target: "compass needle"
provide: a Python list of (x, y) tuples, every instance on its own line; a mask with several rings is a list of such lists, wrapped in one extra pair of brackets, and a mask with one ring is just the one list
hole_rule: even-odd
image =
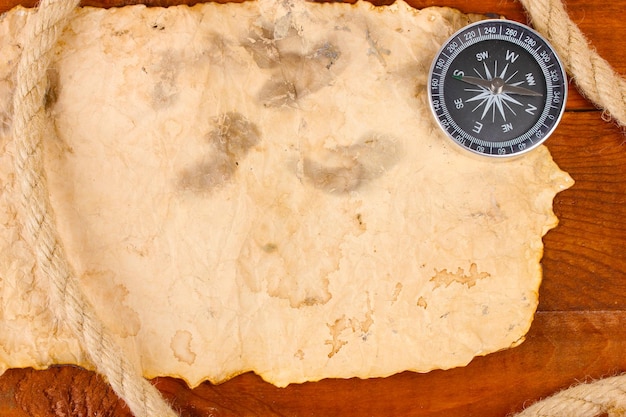
[[(495, 19), (480, 21), (467, 26), (451, 36), (444, 44), (434, 59), (429, 76), (429, 102), (433, 113), (441, 128), (452, 140), (463, 148), (477, 154), (497, 157), (517, 155), (529, 151), (544, 142), (557, 126), (564, 111), (567, 94), (567, 80), (561, 63), (550, 44), (531, 28), (513, 21)], [(538, 50), (542, 51), (542, 55), (536, 55)], [(459, 44), (458, 39), (467, 40)]]
[(542, 94), (526, 88), (517, 86), (520, 84), (515, 83), (517, 84), (505, 85), (503, 88), (503, 92), (520, 95), (527, 96), (535, 96), (540, 97), (543, 95)]
[(490, 89), (492, 84), (491, 81), (480, 78), (470, 76), (454, 75), (453, 74), (453, 78), (466, 83), (478, 86), (483, 87), (486, 89)]

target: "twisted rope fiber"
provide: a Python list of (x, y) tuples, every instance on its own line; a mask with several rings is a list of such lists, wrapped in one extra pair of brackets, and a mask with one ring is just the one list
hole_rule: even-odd
[[(25, 210), (24, 231), (35, 252), (37, 263), (43, 277), (49, 280), (52, 305), (58, 309), (57, 314), (78, 338), (98, 372), (106, 377), (114, 390), (127, 404), (135, 416), (176, 416), (158, 392), (132, 365), (107, 331), (82, 293), (75, 272), (69, 264), (57, 231), (47, 189), (47, 181), (43, 167), (42, 142), (46, 118), (44, 101), (47, 85), (46, 71), (50, 63), (51, 52), (70, 14), (79, 4), (79, 0), (43, 0), (36, 13), (31, 15), (24, 30), (23, 52), (17, 68), (17, 84), (13, 105), (13, 136), (16, 143), (16, 174), (21, 189), (20, 201)], [(626, 126), (626, 81), (620, 78), (605, 60), (592, 50), (583, 34), (569, 18), (560, 0), (519, 0), (528, 12), (536, 28), (549, 38), (584, 94), (618, 122), (621, 127)], [(626, 375), (580, 385), (561, 392), (524, 410), (518, 417), (562, 417), (594, 416), (602, 412), (609, 412), (611, 417), (626, 415)]]
[(514, 417), (595, 417), (606, 413), (610, 417), (621, 417), (626, 416), (626, 376), (622, 375), (603, 379), (591, 383), (581, 384), (565, 390), (534, 404)]
[(519, 0), (526, 10), (535, 28), (549, 39), (566, 67), (576, 83), (580, 91), (597, 106), (604, 110), (604, 115), (614, 119), (620, 127), (626, 127), (626, 80), (619, 76), (607, 61), (600, 56), (590, 45), (583, 33), (569, 17), (561, 0)]
[(47, 189), (47, 181), (43, 167), (42, 140), (45, 124), (44, 100), (47, 86), (46, 72), (50, 62), (52, 50), (71, 13), (78, 6), (79, 0), (44, 0), (39, 6), (37, 12), (29, 16), (22, 39), (24, 49), (17, 67), (17, 84), (13, 102), (13, 136), (16, 143), (15, 167), (21, 193), (20, 202), (25, 211), (24, 228), (25, 238), (31, 242), (42, 278), (48, 280), (51, 302), (58, 317), (76, 335), (87, 355), (100, 374), (105, 376), (115, 392), (124, 400), (134, 415), (138, 417), (158, 416), (171, 417), (177, 416), (154, 387), (133, 367), (97, 316), (81, 291), (76, 274), (69, 264), (57, 231)]

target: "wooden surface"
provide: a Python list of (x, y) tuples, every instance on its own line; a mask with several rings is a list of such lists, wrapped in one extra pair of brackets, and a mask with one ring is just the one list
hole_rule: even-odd
[[(284, 389), (275, 388), (251, 374), (245, 374), (218, 386), (204, 384), (191, 391), (183, 382), (167, 377), (152, 381), (184, 416), (325, 416), (404, 416), (479, 417), (504, 416), (571, 384), (626, 371), (626, 225), (626, 136), (614, 125), (603, 121), (600, 112), (578, 94), (572, 84), (567, 111), (560, 126), (547, 142), (556, 162), (576, 180), (575, 186), (557, 196), (553, 205), (561, 224), (545, 236), (544, 279), (540, 292), (539, 310), (526, 341), (519, 347), (476, 359), (467, 367), (425, 374), (405, 373), (382, 379), (360, 380), (329, 380), (290, 386)], [(10, 417), (37, 416), (130, 416), (129, 412), (97, 375), (74, 367), (57, 367), (45, 371), (9, 370), (0, 379), (0, 416)], [(590, 39), (597, 50), (622, 74), (626, 74), (626, 49), (622, 47), (626, 32), (623, 22), (626, 1), (566, 0), (570, 16)], [(465, 12), (499, 14), (526, 23), (521, 5), (509, 0), (415, 0), (409, 3), (419, 8), (432, 5), (455, 7)], [(126, 0), (87, 0), (84, 4), (99, 6), (118, 6), (132, 3)], [(0, 0), (0, 13), (17, 4), (19, 0)], [(149, 0), (151, 5), (168, 6), (178, 0)], [(30, 0), (21, 4), (33, 5)]]

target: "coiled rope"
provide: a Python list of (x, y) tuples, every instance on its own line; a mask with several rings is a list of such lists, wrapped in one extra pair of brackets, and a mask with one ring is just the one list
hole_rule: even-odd
[(626, 80), (618, 75), (608, 62), (600, 56), (592, 47), (582, 32), (569, 17), (561, 0), (519, 0), (528, 13), (533, 26), (551, 42), (566, 68), (581, 92), (598, 107), (604, 111), (604, 118), (612, 119), (621, 127), (626, 126)]
[[(71, 329), (98, 372), (105, 377), (117, 395), (125, 401), (133, 414), (138, 417), (158, 416), (173, 417), (177, 415), (164, 400), (156, 388), (143, 378), (140, 371), (133, 366), (99, 319), (80, 288), (77, 275), (68, 261), (58, 234), (48, 192), (47, 181), (43, 165), (42, 140), (46, 119), (44, 104), (48, 83), (47, 74), (53, 49), (72, 12), (79, 4), (79, 0), (42, 0), (35, 13), (30, 15), (22, 33), (23, 52), (17, 67), (17, 84), (13, 102), (13, 117), (12, 132), (16, 145), (15, 172), (18, 179), (21, 203), (24, 210), (24, 237), (33, 249), (40, 272), (38, 276), (49, 289), (56, 316)], [(626, 125), (626, 81), (617, 75), (610, 65), (593, 50), (580, 30), (570, 19), (560, 0), (519, 0), (528, 12), (535, 27), (551, 41), (582, 92), (622, 127)], [(603, 412), (613, 417), (626, 415), (626, 375), (581, 385), (561, 392), (526, 409), (518, 417), (562, 417), (593, 416)]]
[(134, 367), (99, 319), (80, 288), (76, 273), (68, 262), (65, 251), (58, 234), (47, 188), (47, 181), (43, 165), (42, 140), (46, 117), (44, 103), (47, 86), (47, 70), (50, 63), (52, 50), (71, 13), (79, 4), (79, 0), (42, 0), (36, 13), (30, 16), (22, 33), (23, 52), (18, 63), (16, 76), (17, 84), (13, 102), (13, 117), (12, 132), (16, 147), (15, 168), (20, 194), (20, 202), (24, 210), (24, 238), (33, 248), (39, 270), (38, 279), (45, 280), (50, 293), (51, 305), (56, 309), (55, 314), (76, 336), (90, 361), (107, 380), (113, 389), (126, 403), (136, 417), (162, 416), (171, 417), (177, 416), (159, 394), (157, 389), (141, 376), (141, 372)]

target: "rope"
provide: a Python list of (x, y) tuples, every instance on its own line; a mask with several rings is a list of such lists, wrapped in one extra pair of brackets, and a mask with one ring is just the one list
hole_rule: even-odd
[(598, 417), (602, 415), (608, 415), (608, 417), (626, 417), (626, 376), (616, 376), (585, 384), (581, 384), (562, 391), (548, 398), (534, 404), (514, 417)]
[[(24, 210), (24, 237), (32, 246), (40, 273), (39, 279), (49, 284), (51, 300), (57, 315), (75, 334), (89, 358), (100, 374), (104, 375), (118, 396), (125, 400), (131, 411), (137, 417), (176, 415), (156, 390), (129, 361), (103, 325), (82, 292), (75, 272), (68, 261), (57, 231), (47, 189), (47, 181), (43, 167), (42, 140), (46, 123), (44, 102), (47, 85), (46, 73), (50, 63), (52, 50), (71, 13), (79, 4), (79, 0), (43, 0), (35, 13), (30, 15), (23, 33), (23, 52), (17, 67), (17, 84), (13, 104), (13, 137), (16, 142), (15, 169), (19, 184), (20, 202)], [(533, 23), (552, 43), (582, 92), (621, 126), (626, 126), (626, 83), (590, 46), (583, 34), (569, 18), (560, 0), (519, 0), (528, 12)], [(626, 375), (570, 388), (530, 407), (517, 416), (521, 417), (594, 416), (604, 412), (611, 417), (625, 416), (626, 402)]]
[(86, 354), (99, 372), (105, 376), (113, 389), (126, 403), (136, 417), (161, 416), (176, 416), (154, 386), (144, 379), (126, 357), (105, 328), (82, 292), (75, 272), (69, 264), (57, 231), (47, 189), (47, 181), (43, 166), (42, 145), (45, 123), (44, 99), (47, 86), (46, 72), (50, 62), (52, 50), (70, 15), (79, 4), (79, 0), (43, 0), (36, 13), (30, 15), (23, 32), (23, 52), (17, 67), (17, 86), (13, 101), (13, 137), (16, 143), (15, 172), (19, 183), (20, 203), (24, 210), (24, 237), (32, 246), (41, 275), (37, 278), (48, 284), (52, 306), (57, 309), (56, 314), (78, 339)]
[(626, 127), (626, 81), (616, 73), (609, 63), (598, 55), (596, 51), (592, 48), (582, 32), (569, 17), (561, 0), (519, 0), (526, 10), (535, 28), (550, 40), (566, 68), (573, 78), (581, 92), (599, 108), (604, 110), (604, 118), (615, 120), (620, 127)]

